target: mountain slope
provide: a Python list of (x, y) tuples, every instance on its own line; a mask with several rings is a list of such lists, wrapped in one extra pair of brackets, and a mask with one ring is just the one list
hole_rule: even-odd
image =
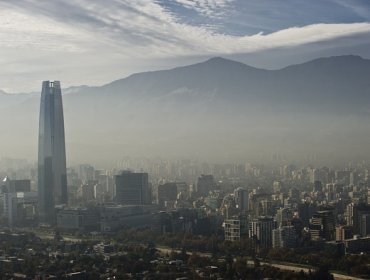
[[(64, 99), (67, 144), (71, 159), (82, 161), (116, 158), (124, 154), (139, 155), (188, 156), (237, 158), (282, 150), (297, 154), (316, 152), (347, 156), (356, 153), (363, 154), (369, 129), (370, 89), (370, 61), (357, 56), (340, 56), (319, 59), (277, 70), (258, 69), (241, 63), (221, 58), (213, 58), (201, 63), (167, 70), (138, 73), (99, 87), (72, 87), (65, 90)], [(21, 155), (35, 157), (36, 152), (38, 108), (39, 95), (10, 95), (0, 93), (0, 124), (8, 133), (3, 138), (3, 146), (0, 150), (0, 154), (12, 156), (12, 146)], [(20, 136), (20, 132), (25, 133), (27, 137)]]
[[(124, 97), (133, 102), (143, 99), (155, 99), (166, 100), (171, 103), (178, 101), (180, 106), (184, 106), (184, 99), (193, 99), (195, 94), (199, 98), (218, 98), (221, 103), (232, 102), (232, 106), (244, 102), (261, 104), (274, 102), (276, 107), (285, 110), (285, 106), (292, 103), (308, 110), (329, 110), (333, 112), (339, 110), (354, 111), (367, 111), (362, 105), (369, 100), (370, 81), (369, 77), (370, 69), (370, 61), (357, 56), (342, 56), (336, 57), (322, 58), (298, 65), (290, 66), (280, 70), (266, 70), (254, 68), (241, 63), (219, 58), (214, 58), (204, 62), (188, 66), (167, 70), (134, 74), (124, 79), (118, 80), (98, 88), (86, 89), (84, 93), (94, 93), (98, 96), (107, 95), (111, 98)], [(352, 103), (352, 107), (347, 106), (347, 102)], [(305, 102), (307, 106), (299, 106)], [(361, 106), (358, 109), (355, 105)], [(215, 105), (211, 103), (209, 107)]]

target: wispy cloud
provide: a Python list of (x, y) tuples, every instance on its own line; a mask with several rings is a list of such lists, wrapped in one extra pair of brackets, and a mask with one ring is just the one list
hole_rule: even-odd
[[(237, 36), (219, 32), (201, 25), (194, 25), (184, 22), (164, 5), (156, 0), (109, 0), (111, 1), (76, 0), (72, 2), (67, 0), (49, 1), (24, 0), (16, 1), (0, 1), (0, 49), (3, 54), (0, 61), (9, 67), (14, 77), (18, 70), (25, 77), (25, 71), (29, 71), (29, 76), (34, 78), (35, 70), (32, 63), (38, 61), (39, 74), (54, 67), (74, 84), (72, 68), (89, 76), (90, 81), (108, 81), (124, 73), (136, 71), (135, 65), (143, 64), (144, 60), (196, 56), (208, 56), (239, 53), (247, 53), (271, 49), (296, 46), (366, 33), (370, 33), (370, 23), (328, 24), (319, 23), (298, 27), (292, 27), (267, 34), (261, 33)], [(176, 0), (177, 3), (207, 15), (226, 9), (232, 4), (232, 0)], [(0, 70), (4, 77), (8, 77), (4, 70)], [(101, 69), (106, 69), (103, 75)]]
[(335, 3), (340, 6), (344, 7), (344, 8), (349, 10), (352, 11), (363, 19), (368, 20), (370, 19), (370, 4), (368, 1), (348, 0), (331, 0)]
[[(370, 32), (370, 23), (334, 24), (313, 24), (301, 27), (293, 27), (268, 34), (259, 33), (251, 36), (235, 36), (219, 33), (200, 26), (194, 26), (179, 22), (176, 17), (155, 1), (147, 0), (139, 0), (134, 2), (126, 0), (112, 0), (110, 6), (100, 1), (88, 1), (80, 0), (74, 2), (74, 6), (69, 8), (74, 10), (75, 14), (63, 13), (63, 9), (56, 17), (54, 11), (55, 7), (38, 4), (34, 1), (34, 10), (45, 14), (42, 18), (34, 14), (22, 14), (6, 11), (1, 15), (3, 26), (1, 32), (2, 36), (1, 45), (12, 45), (28, 47), (24, 42), (33, 43), (38, 47), (57, 48), (62, 47), (72, 51), (83, 49), (90, 45), (108, 44), (119, 49), (121, 53), (128, 53), (139, 56), (143, 54), (156, 57), (184, 55), (211, 54), (226, 54), (236, 52), (251, 52), (272, 48), (293, 46), (362, 33)], [(226, 5), (227, 1), (202, 1), (176, 0), (193, 2), (198, 5), (220, 6)], [(87, 15), (81, 18), (80, 14)], [(8, 36), (12, 37), (6, 40)]]
[(0, 9), (0, 47), (22, 48), (23, 49), (35, 48), (41, 50), (51, 50), (76, 51), (80, 51), (80, 43), (85, 36), (69, 26), (57, 26), (53, 20), (46, 18), (40, 18), (8, 9)]
[(222, 16), (225, 15), (225, 10), (231, 8), (231, 4), (236, 0), (173, 0), (179, 4), (183, 5), (185, 8), (194, 10), (199, 13), (205, 16), (213, 18), (215, 17), (217, 18)]

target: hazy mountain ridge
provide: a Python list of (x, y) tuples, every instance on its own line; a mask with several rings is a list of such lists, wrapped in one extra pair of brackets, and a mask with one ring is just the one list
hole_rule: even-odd
[[(118, 95), (134, 98), (146, 97), (155, 98), (165, 96), (182, 89), (192, 90), (202, 92), (216, 92), (221, 95), (226, 94), (228, 98), (239, 93), (246, 97), (261, 97), (265, 96), (274, 97), (279, 94), (282, 98), (291, 96), (289, 88), (299, 89), (298, 93), (294, 91), (294, 95), (303, 98), (303, 93), (309, 92), (318, 96), (332, 95), (335, 89), (335, 95), (339, 96), (348, 89), (352, 89), (351, 98), (365, 95), (370, 90), (370, 60), (364, 59), (359, 56), (349, 55), (316, 59), (302, 64), (293, 65), (277, 70), (267, 70), (255, 68), (242, 63), (218, 57), (212, 58), (204, 62), (172, 69), (132, 74), (126, 78), (120, 79), (99, 87), (79, 86), (73, 86), (62, 90), (64, 94), (73, 95), (89, 94), (94, 96), (103, 94), (111, 96)], [(16, 99), (17, 95), (7, 93), (7, 97)], [(1, 89), (0, 94), (5, 94)]]
[[(267, 70), (255, 68), (241, 63), (221, 58), (215, 58), (199, 63), (167, 70), (139, 73), (130, 76), (99, 87), (79, 86), (63, 90), (67, 145), (72, 158), (100, 158), (132, 153), (174, 155), (182, 153), (208, 156), (220, 152), (232, 156), (258, 152), (259, 146), (265, 150), (293, 149), (300, 152), (327, 149), (333, 152), (341, 149), (348, 144), (360, 149), (364, 144), (362, 139), (349, 138), (354, 134), (363, 135), (368, 127), (370, 98), (370, 61), (357, 56), (339, 56), (319, 59), (277, 70)], [(0, 92), (0, 103), (3, 109), (0, 111), (1, 125), (8, 133), (3, 139), (6, 148), (14, 145), (27, 147), (32, 157), (36, 154), (37, 141), (39, 94), (27, 96), (14, 94), (6, 94), (6, 99)], [(25, 134), (26, 138), (19, 136), (20, 131)], [(335, 143), (329, 142), (335, 137)]]
[[(317, 109), (326, 110), (349, 110), (359, 112), (358, 108), (352, 108), (344, 106), (343, 102), (354, 103), (360, 107), (369, 100), (370, 81), (369, 77), (370, 69), (370, 61), (357, 56), (341, 56), (337, 57), (321, 58), (305, 63), (291, 66), (278, 70), (267, 70), (255, 68), (241, 63), (219, 58), (213, 58), (202, 63), (166, 70), (134, 74), (124, 79), (121, 79), (100, 87), (83, 89), (80, 93), (94, 93), (98, 95), (104, 94), (112, 97), (123, 96), (133, 101), (143, 98), (147, 99), (158, 98), (162, 101), (183, 89), (190, 94), (192, 92), (198, 93), (198, 97), (212, 93), (214, 97), (219, 98), (224, 101), (237, 103), (242, 102), (263, 103), (269, 100), (277, 102), (276, 106), (292, 102), (297, 103), (304, 102)], [(359, 108), (363, 111), (367, 108)], [(337, 101), (332, 99), (337, 97)]]

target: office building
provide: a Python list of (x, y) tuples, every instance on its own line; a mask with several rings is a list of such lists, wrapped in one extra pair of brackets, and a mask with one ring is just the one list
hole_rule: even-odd
[(166, 183), (162, 185), (159, 185), (158, 188), (158, 205), (162, 207), (165, 207), (166, 202), (175, 202), (177, 198), (177, 184), (175, 183)]
[(100, 208), (100, 228), (101, 232), (115, 232), (118, 230), (125, 228), (141, 228), (150, 227), (152, 220), (152, 213), (157, 212), (159, 207), (155, 205), (108, 205)]
[(316, 205), (312, 203), (306, 202), (298, 204), (298, 215), (301, 220), (302, 220), (303, 224), (305, 227), (309, 226), (309, 221), (311, 217), (312, 219), (313, 214), (316, 209)]
[(5, 193), (3, 197), (4, 203), (4, 215), (7, 221), (7, 223), (10, 227), (17, 226), (34, 226), (36, 221), (37, 215), (36, 217), (37, 209), (37, 192), (14, 192), (12, 193)]
[(31, 184), (30, 180), (26, 179), (20, 180), (11, 180), (7, 175), (2, 181), (1, 183), (3, 191), (4, 192), (10, 193), (23, 192), (30, 192), (31, 190)]
[(211, 175), (200, 175), (202, 176), (198, 177), (197, 186), (197, 192), (198, 196), (202, 196), (204, 197), (208, 195), (209, 191), (214, 190), (216, 186), (215, 182), (214, 181), (214, 177)]
[(92, 201), (95, 199), (94, 192), (94, 188), (96, 184), (96, 181), (92, 181), (94, 180), (87, 182), (81, 185), (79, 189), (80, 195), (83, 201), (85, 202)]
[(100, 230), (100, 214), (97, 209), (75, 208), (69, 208), (57, 210), (57, 221), (56, 226), (58, 230), (69, 231), (89, 232), (94, 231)]
[(247, 211), (248, 209), (248, 202), (249, 198), (248, 194), (248, 190), (243, 188), (237, 188), (234, 192), (235, 201), (238, 209), (241, 211)]
[(39, 213), (39, 222), (51, 225), (55, 224), (56, 219), (55, 212), (55, 204), (67, 204), (67, 187), (66, 164), (64, 125), (63, 109), (61, 89), (59, 81), (50, 82), (45, 80), (42, 85), (40, 108), (38, 151), (38, 191)]
[[(370, 214), (370, 205), (364, 204), (365, 203), (359, 204), (352, 204), (352, 203), (347, 206), (347, 215), (350, 222), (351, 222), (352, 220), (353, 229), (353, 233), (356, 234), (362, 234), (365, 232), (361, 232), (364, 227), (361, 225), (365, 224), (363, 222), (363, 216), (366, 215)], [(350, 223), (348, 224), (351, 225)]]
[[(313, 216), (311, 220), (310, 225), (311, 237), (315, 236), (314, 237), (313, 239), (318, 241), (319, 237), (323, 238), (327, 241), (329, 241), (334, 240), (335, 228), (335, 222), (333, 212), (330, 210), (326, 210), (322, 211), (316, 211)], [(316, 233), (320, 234), (319, 235), (318, 237)]]
[(346, 253), (353, 254), (361, 254), (370, 252), (370, 237), (362, 237), (354, 236), (354, 238), (345, 240), (344, 243), (345, 245)]
[(119, 175), (115, 176), (116, 194), (115, 199), (117, 203), (128, 205), (137, 205), (150, 204), (151, 200), (150, 191), (148, 183), (148, 173), (135, 173), (128, 171), (124, 171)]

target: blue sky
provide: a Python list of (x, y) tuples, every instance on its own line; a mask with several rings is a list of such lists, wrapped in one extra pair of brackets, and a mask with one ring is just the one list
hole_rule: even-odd
[(126, 76), (134, 72), (167, 68), (201, 61), (213, 56), (222, 56), (240, 61), (254, 66), (273, 69), (323, 56), (350, 54), (357, 54), (370, 59), (370, 1), (366, 0), (234, 0), (60, 0), (49, 1), (31, 0), (6, 1), (0, 0), (0, 71), (1, 81), (0, 88), (8, 92), (24, 92), (39, 90), (42, 79), (61, 80), (64, 87), (83, 84), (100, 85)]
[[(164, 0), (160, 0), (159, 3), (178, 16), (183, 21), (189, 24), (193, 24), (214, 25), (219, 32), (236, 35), (252, 35), (256, 33), (262, 32), (266, 34), (270, 33), (293, 26), (303, 26), (318, 23), (345, 23), (368, 22), (370, 19), (370, 1), (344, 0), (312, 0), (308, 1), (296, 0), (270, 0), (254, 1), (242, 0), (220, 1)], [(215, 5), (199, 4), (199, 3), (215, 2)], [(193, 6), (190, 4), (183, 3), (193, 3)]]

